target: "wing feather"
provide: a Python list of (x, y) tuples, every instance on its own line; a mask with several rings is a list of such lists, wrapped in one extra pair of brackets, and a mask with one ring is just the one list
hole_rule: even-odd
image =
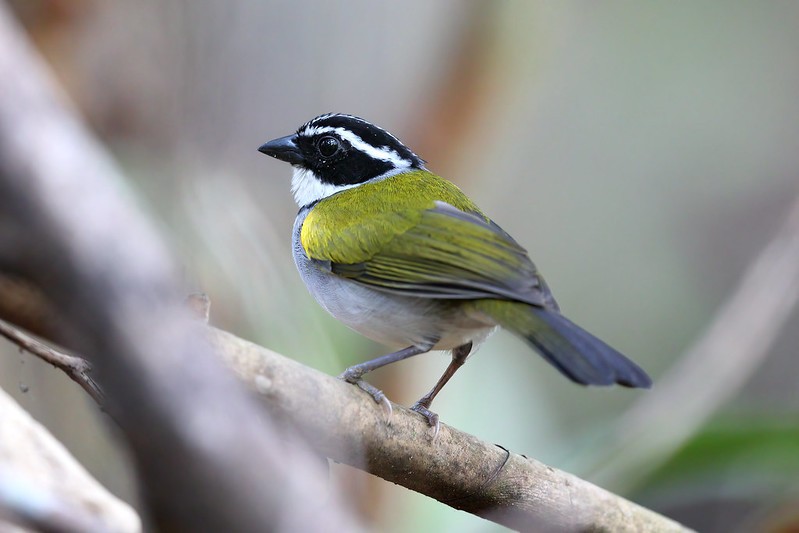
[[(503, 230), (480, 212), (455, 186), (428, 172), (421, 172), (420, 180), (407, 180), (386, 184), (395, 189), (388, 194), (372, 190), (368, 184), (357, 187), (362, 195), (356, 203), (350, 190), (337, 194), (336, 203), (321, 201), (306, 219), (302, 229), (302, 244), (309, 257), (330, 272), (376, 289), (409, 296), (450, 299), (502, 298), (554, 309), (558, 308), (548, 288), (524, 249)], [(419, 187), (429, 187), (433, 182), (431, 196), (421, 196), (422, 205), (409, 205), (407, 198), (419, 198)], [(325, 231), (319, 220), (336, 218), (336, 224), (341, 230), (334, 233)], [(409, 181), (417, 188), (412, 191), (396, 190), (408, 186)], [(350, 262), (344, 261), (344, 257), (355, 259)]]

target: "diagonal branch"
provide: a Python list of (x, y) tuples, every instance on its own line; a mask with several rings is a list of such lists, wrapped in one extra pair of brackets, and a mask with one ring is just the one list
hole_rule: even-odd
[(394, 404), (392, 418), (387, 423), (383, 410), (357, 388), (219, 329), (207, 328), (207, 335), (220, 356), (263, 400), (263, 405), (275, 418), (290, 423), (321, 453), (336, 461), (350, 465), (433, 498), (452, 507), (521, 531), (576, 531), (687, 531), (681, 525), (579, 478), (442, 424), (438, 437), (433, 442), (426, 422), (407, 408)]
[[(85, 355), (101, 375), (107, 408), (121, 428), (137, 470), (145, 504), (155, 527), (171, 531), (223, 530), (230, 531), (362, 529), (336, 496), (326, 491), (323, 468), (302, 442), (276, 425), (218, 360), (197, 332), (177, 294), (178, 278), (173, 259), (147, 218), (124, 191), (125, 180), (108, 154), (90, 133), (63, 96), (42, 59), (36, 54), (5, 4), (0, 3), (0, 252), (0, 269), (37, 286), (64, 321), (54, 340)], [(301, 512), (324, 495), (328, 504), (311, 513)]]
[(92, 365), (84, 359), (61, 352), (29, 336), (0, 319), (0, 335), (17, 345), (21, 349), (29, 352), (66, 373), (68, 377), (80, 385), (101, 408), (104, 403), (104, 397), (102, 391), (89, 374)]
[(288, 420), (322, 453), (336, 461), (350, 465), (433, 498), (452, 507), (521, 531), (689, 531), (679, 524), (577, 477), (478, 438), (442, 423), (438, 437), (433, 441), (426, 421), (405, 407), (394, 404), (392, 418), (386, 423), (384, 412), (371, 398), (355, 387), (221, 330), (209, 328), (210, 339), (228, 365), (263, 398), (265, 407), (277, 418)]
[(141, 520), (131, 506), (115, 497), (85, 470), (63, 445), (5, 392), (0, 388), (0, 531), (9, 531), (8, 521), (25, 526), (25, 530), (56, 532), (99, 532), (138, 533), (142, 531)]

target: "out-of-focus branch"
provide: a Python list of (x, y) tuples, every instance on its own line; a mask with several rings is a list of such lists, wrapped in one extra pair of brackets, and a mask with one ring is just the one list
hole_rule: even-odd
[[(86, 356), (95, 368), (107, 400), (106, 407), (122, 429), (135, 462), (145, 500), (156, 526), (166, 530), (268, 531), (356, 530), (360, 528), (326, 488), (326, 479), (317, 459), (289, 431), (277, 427), (211, 351), (197, 331), (176, 291), (177, 277), (172, 260), (154, 230), (128, 198), (120, 172), (74, 113), (4, 4), (0, 3), (0, 252), (0, 271), (12, 273), (42, 290), (64, 323), (55, 341)], [(327, 502), (308, 512), (311, 502)]]
[(112, 495), (93, 478), (46, 429), (39, 424), (0, 388), (0, 517), (42, 531), (113, 531), (123, 533), (134, 533), (141, 530), (141, 521), (132, 508)]
[[(77, 508), (38, 487), (33, 487), (25, 477), (0, 468), (0, 531), (26, 531), (30, 530), (49, 533), (81, 533), (89, 531), (96, 532), (108, 532), (113, 531), (104, 522), (88, 514), (86, 510)], [(141, 527), (128, 530), (139, 531)]]
[(799, 301), (799, 199), (797, 199), (779, 231), (750, 265), (736, 285), (736, 289), (719, 311), (706, 332), (658, 382), (651, 393), (642, 398), (622, 417), (613, 435), (609, 454), (596, 459), (596, 467), (591, 477), (602, 484), (611, 484), (618, 490), (627, 490), (657, 468), (703, 424), (720, 406), (737, 393), (765, 358)]
[[(53, 338), (61, 324), (54, 312), (53, 306), (35, 285), (15, 275), (0, 271), (0, 319), (14, 324), (38, 336), (45, 338)], [(0, 229), (0, 240), (2, 235), (2, 229)]]
[(48, 346), (25, 334), (0, 319), (0, 336), (4, 337), (24, 350), (34, 355), (60, 369), (85, 390), (100, 407), (104, 402), (103, 394), (96, 382), (89, 375), (91, 364), (82, 358), (66, 354)]

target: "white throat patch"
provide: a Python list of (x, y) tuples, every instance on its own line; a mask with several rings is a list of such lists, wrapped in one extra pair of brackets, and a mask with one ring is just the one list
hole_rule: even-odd
[(301, 207), (320, 200), (338, 192), (355, 187), (360, 184), (335, 185), (324, 183), (311, 171), (303, 168), (293, 167), (293, 174), (291, 188), (292, 193), (297, 204)]

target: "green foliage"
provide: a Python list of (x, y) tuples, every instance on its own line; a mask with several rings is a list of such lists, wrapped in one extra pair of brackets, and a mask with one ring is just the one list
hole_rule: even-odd
[(742, 416), (717, 421), (708, 425), (650, 477), (639, 494), (640, 499), (650, 501), (677, 500), (696, 497), (702, 494), (717, 496), (731, 496), (765, 502), (780, 498), (791, 489), (799, 489), (799, 426), (783, 418)]

